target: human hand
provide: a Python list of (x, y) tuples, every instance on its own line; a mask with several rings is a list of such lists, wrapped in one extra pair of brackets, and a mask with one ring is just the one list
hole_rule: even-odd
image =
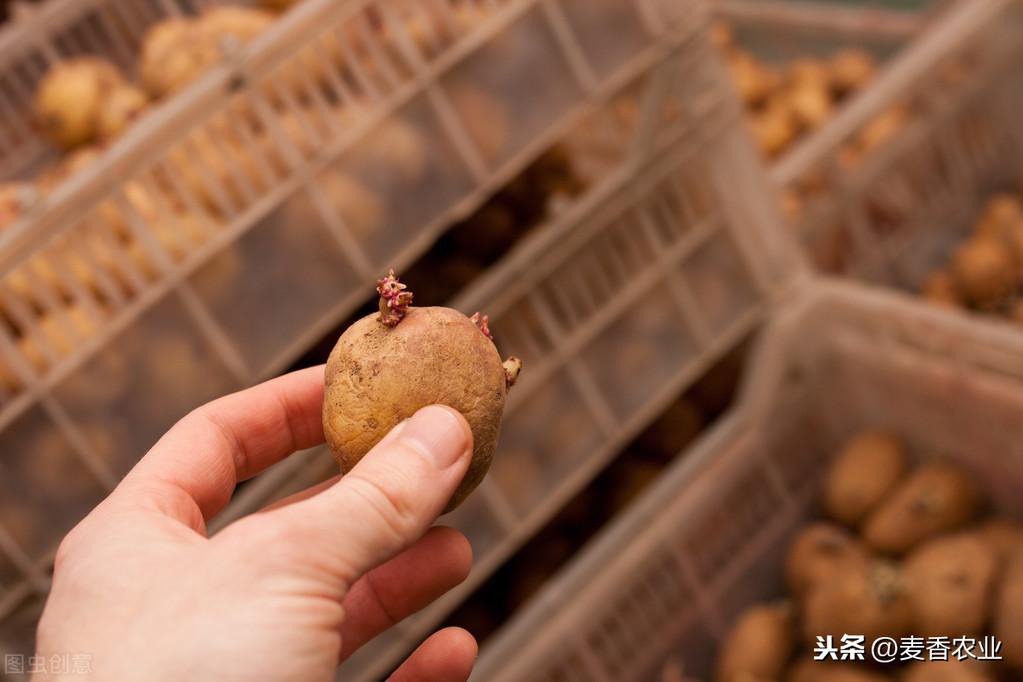
[[(205, 524), (227, 504), (236, 485), (293, 452), (322, 443), (323, 367), (297, 372), (207, 404), (178, 422), (127, 475), (114, 492), (66, 536), (56, 555), (52, 591), (38, 627), (38, 654), (79, 653), (91, 655), (93, 675), (102, 680), (333, 680), (337, 664), (377, 634), (430, 603), (466, 578), (471, 565), (471, 548), (458, 531), (431, 527), (468, 468), (473, 439), (465, 419), (449, 408), (427, 407), (393, 430), (351, 472), (235, 522), (208, 538)], [(409, 657), (391, 679), (399, 681), (445, 682), (467, 679), (476, 655), (476, 643), (466, 631), (451, 628), (434, 634)]]

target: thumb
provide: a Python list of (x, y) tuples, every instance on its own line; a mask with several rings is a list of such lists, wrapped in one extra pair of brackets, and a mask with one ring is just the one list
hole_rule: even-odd
[(270, 512), (269, 516), (284, 524), (300, 551), (313, 553), (309, 560), (322, 564), (347, 588), (364, 573), (388, 560), (418, 540), (431, 526), (447, 504), (468, 468), (473, 446), (470, 427), (462, 415), (447, 406), (430, 406), (420, 410), (410, 419), (398, 425), (347, 474), (331, 487), (307, 499)]

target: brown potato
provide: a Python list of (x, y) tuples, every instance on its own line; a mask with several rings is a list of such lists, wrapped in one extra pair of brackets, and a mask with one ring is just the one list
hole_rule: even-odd
[(471, 138), (476, 144), (484, 160), (490, 162), (497, 160), (506, 152), (511, 140), (511, 125), (508, 108), (500, 101), (493, 96), (473, 86), (464, 84), (453, 84), (447, 89), (452, 103)]
[(825, 83), (816, 81), (806, 81), (798, 84), (791, 89), (788, 94), (789, 105), (796, 121), (804, 129), (813, 130), (824, 124), (832, 116), (832, 102)]
[(160, 98), (178, 90), (193, 80), (220, 59), (220, 50), (214, 38), (209, 34), (200, 30), (194, 20), (182, 18), (170, 18), (154, 24), (143, 36), (139, 62), (139, 77), (144, 88), (151, 97)]
[(814, 644), (817, 637), (831, 635), (837, 640), (846, 634), (862, 635), (868, 643), (882, 636), (898, 638), (911, 632), (913, 621), (913, 609), (901, 570), (893, 563), (878, 560), (873, 562), (855, 563), (840, 566), (828, 581), (819, 584), (810, 592), (802, 607), (802, 624), (804, 640)]
[(1000, 239), (988, 236), (978, 235), (962, 243), (954, 252), (951, 262), (951, 271), (959, 289), (971, 304), (982, 306), (988, 306), (996, 304), (1012, 294), (1018, 285), (1020, 277), (1012, 252)]
[(857, 48), (848, 48), (838, 52), (830, 61), (830, 79), (834, 89), (843, 95), (862, 88), (874, 75), (876, 71), (876, 64), (874, 58), (864, 50)]
[(421, 308), (409, 307), (409, 295), (393, 276), (380, 280), (381, 312), (361, 318), (343, 333), (329, 357), (326, 370), (323, 422), (327, 443), (345, 474), (392, 428), (424, 406), (444, 404), (462, 412), (472, 429), (475, 445), (469, 469), (445, 510), (454, 510), (481, 481), (489, 468), (496, 445), (507, 390), (517, 376), (516, 359), (503, 364), (492, 341), (466, 315), (448, 308), (434, 307)]
[(960, 468), (950, 463), (933, 463), (920, 467), (901, 482), (884, 504), (870, 515), (863, 528), (863, 536), (868, 545), (880, 552), (895, 555), (904, 554), (926, 540), (961, 528), (977, 517), (983, 498), (972, 478)]
[(1016, 554), (1023, 552), (1023, 527), (1020, 523), (1001, 518), (993, 518), (981, 524), (976, 530), (977, 535), (989, 544), (994, 551), (999, 561), (1004, 563), (1010, 559)]
[(853, 565), (867, 561), (868, 555), (861, 543), (842, 527), (826, 522), (818, 522), (807, 526), (798, 534), (788, 549), (785, 564), (786, 583), (792, 595), (802, 598), (818, 585), (829, 581), (841, 567)]
[(788, 682), (886, 682), (891, 679), (887, 676), (849, 663), (833, 663), (804, 659), (792, 667), (785, 679)]
[(748, 106), (753, 107), (759, 105), (777, 89), (780, 81), (778, 74), (745, 52), (737, 52), (729, 60), (729, 68), (732, 80), (741, 100)]
[(975, 231), (981, 234), (998, 235), (1004, 226), (1009, 225), (1023, 221), (1023, 204), (1018, 196), (1014, 194), (1005, 193), (996, 195), (988, 201), (982, 214), (975, 226)]
[(787, 662), (795, 647), (793, 635), (793, 611), (791, 606), (785, 602), (751, 607), (740, 614), (722, 643), (719, 650), (716, 679), (720, 682), (743, 682), (747, 680), (776, 680), (781, 678)]
[(794, 141), (797, 130), (797, 124), (792, 112), (785, 101), (775, 98), (767, 106), (764, 110), (754, 115), (750, 120), (751, 129), (758, 146), (765, 155), (772, 158), (780, 154)]
[(98, 126), (101, 113), (112, 92), (124, 85), (124, 78), (113, 63), (94, 57), (80, 57), (55, 64), (40, 83), (35, 94), (35, 113), (43, 134), (53, 143), (64, 149), (73, 149), (94, 141), (98, 135)]
[(908, 458), (903, 444), (898, 437), (887, 431), (869, 431), (859, 434), (846, 442), (832, 463), (823, 486), (823, 504), (827, 514), (838, 522), (851, 526), (857, 526), (888, 497), (905, 475), (908, 467)]
[(903, 107), (895, 107), (880, 114), (865, 127), (859, 137), (859, 146), (862, 153), (866, 154), (882, 146), (894, 137), (907, 122), (908, 118), (908, 111)]
[(943, 270), (936, 270), (927, 276), (922, 289), (922, 293), (925, 299), (934, 304), (955, 308), (961, 307), (964, 303), (954, 279), (951, 274)]
[(829, 78), (827, 63), (811, 58), (801, 58), (794, 61), (789, 64), (786, 69), (786, 75), (788, 82), (795, 85), (810, 84), (826, 84)]
[(1016, 669), (1023, 670), (1023, 554), (1016, 552), (1005, 570), (997, 597), (992, 633), (1002, 644), (1001, 654), (1006, 664)]
[(976, 661), (959, 661), (953, 658), (947, 661), (928, 661), (916, 662), (908, 666), (902, 678), (902, 682), (991, 682), (993, 679), (988, 670), (980, 663)]
[(97, 118), (96, 135), (100, 140), (106, 141), (117, 137), (125, 131), (135, 119), (139, 117), (148, 105), (148, 97), (144, 91), (132, 85), (123, 85), (115, 88), (103, 100), (100, 105)]
[(361, 177), (366, 174), (388, 178), (393, 176), (404, 182), (411, 183), (422, 179), (429, 166), (429, 153), (423, 135), (416, 126), (398, 117), (392, 117), (383, 122), (373, 133), (373, 144), (360, 146), (349, 156), (349, 161), (362, 172), (357, 175)]
[(996, 552), (986, 540), (976, 533), (964, 533), (936, 539), (924, 544), (910, 554), (905, 563), (904, 571), (915, 614), (914, 634), (926, 637), (980, 635), (990, 616), (991, 602), (999, 565)]

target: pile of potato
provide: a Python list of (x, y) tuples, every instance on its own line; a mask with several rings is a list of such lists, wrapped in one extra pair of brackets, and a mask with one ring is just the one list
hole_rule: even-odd
[[(859, 434), (842, 446), (823, 482), (822, 501), (826, 517), (800, 529), (788, 549), (784, 569), (789, 599), (750, 607), (738, 616), (719, 650), (716, 679), (720, 682), (885, 682), (993, 682), (1023, 673), (1023, 526), (1003, 517), (985, 516), (987, 501), (972, 476), (952, 462), (935, 460), (914, 465), (904, 443), (890, 432), (872, 431)], [(880, 665), (871, 664), (870, 644), (879, 637), (980, 637), (991, 634), (1002, 642), (1001, 662), (982, 662), (977, 660)], [(812, 661), (818, 636), (832, 636), (838, 647), (844, 634), (865, 636), (867, 663)]]
[[(854, 47), (840, 49), (828, 58), (803, 57), (783, 65), (768, 64), (741, 47), (727, 24), (719, 22), (714, 26), (713, 40), (727, 59), (733, 82), (746, 109), (748, 123), (761, 152), (769, 159), (777, 159), (801, 139), (822, 127), (844, 101), (867, 85), (879, 70), (876, 60), (868, 51)], [(855, 168), (870, 154), (891, 140), (908, 123), (911, 108), (904, 104), (898, 104), (878, 114), (838, 150), (838, 162), (843, 169)], [(801, 216), (806, 197), (823, 188), (823, 178), (818, 174), (812, 174), (782, 196), (786, 216), (793, 222)]]
[[(269, 91), (272, 105), (279, 106), (278, 130), (268, 129), (251, 110), (233, 105), (168, 153), (146, 184), (133, 180), (122, 184), (124, 203), (105, 202), (89, 218), (89, 227), (52, 243), (42, 254), (3, 278), (18, 311), (0, 302), (0, 322), (6, 325), (32, 368), (42, 372), (93, 332), (99, 319), (82, 311), (76, 294), (84, 291), (104, 318), (112, 286), (131, 299), (139, 285), (159, 277), (159, 269), (132, 229), (130, 213), (136, 213), (173, 263), (206, 244), (219, 226), (228, 222), (236, 208), (270, 190), (277, 178), (286, 176), (291, 162), (279, 147), (282, 136), (302, 156), (314, 155), (322, 145), (311, 135), (327, 136), (325, 116), (333, 116), (345, 124), (352, 118), (353, 102), (326, 101), (310, 104), (307, 87), (323, 75), (297, 66), (283, 68)], [(224, 52), (250, 41), (271, 26), (278, 13), (299, 0), (264, 0), (263, 7), (217, 5), (193, 17), (168, 18), (153, 25), (143, 37), (134, 82), (112, 63), (96, 56), (81, 56), (55, 64), (38, 84), (34, 106), (38, 129), (62, 155), (57, 163), (34, 178), (0, 184), (0, 231), (16, 222), (39, 198), (91, 164), (157, 101), (170, 97), (222, 59)], [(344, 168), (332, 167), (317, 179), (332, 205), (358, 242), (366, 245), (388, 220), (385, 194), (415, 185), (429, 173), (428, 131), (400, 115), (383, 122), (369, 143), (346, 155)], [(501, 147), (508, 141), (507, 119), (499, 104), (467, 87), (453, 94), (487, 100), (486, 142)], [(317, 210), (301, 191), (285, 205), (281, 220), (320, 220)], [(432, 28), (409, 17), (406, 23), (421, 48), (437, 39)], [(0, 394), (19, 390), (19, 383), (8, 368), (0, 366)], [(484, 10), (473, 7), (457, 14), (458, 29), (469, 29)], [(226, 254), (216, 260), (226, 267), (224, 277), (237, 276), (242, 265)], [(344, 68), (340, 42), (327, 52)], [(310, 45), (310, 60), (322, 60), (321, 45)], [(279, 98), (282, 89), (292, 94), (287, 102)], [(54, 300), (63, 310), (53, 311)]]
[(921, 294), (929, 301), (941, 305), (998, 315), (1023, 324), (1023, 203), (1019, 194), (1003, 193), (990, 198), (969, 235), (953, 251), (947, 265), (931, 272), (923, 283)]
[(847, 97), (864, 86), (874, 76), (877, 69), (874, 58), (864, 50), (857, 48), (842, 49), (827, 59), (801, 58), (782, 66), (765, 63), (738, 45), (729, 27), (719, 23), (714, 30), (715, 43), (725, 53), (736, 89), (746, 108), (753, 133), (762, 151), (770, 158), (777, 157), (801, 137), (821, 127), (832, 115), (837, 106)]

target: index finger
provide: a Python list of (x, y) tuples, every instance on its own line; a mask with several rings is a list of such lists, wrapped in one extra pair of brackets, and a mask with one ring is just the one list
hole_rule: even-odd
[[(130, 499), (153, 501), (154, 494), (163, 496), (161, 507), (189, 523), (197, 508), (203, 519), (208, 520), (227, 504), (238, 482), (248, 479), (296, 451), (324, 443), (321, 415), (325, 367), (319, 366), (291, 373), (216, 400), (194, 410), (172, 427), (129, 473), (113, 495), (124, 501)], [(196, 506), (191, 510), (180, 508), (190, 503)]]

